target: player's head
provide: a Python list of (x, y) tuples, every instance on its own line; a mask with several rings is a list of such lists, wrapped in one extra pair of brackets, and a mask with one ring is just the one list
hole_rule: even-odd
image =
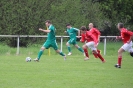
[(133, 52), (130, 52), (130, 56), (132, 56), (133, 58)]
[(50, 20), (46, 20), (45, 23), (46, 27), (47, 26), (51, 25), (51, 21)]
[(89, 30), (90, 29), (94, 27), (93, 23), (89, 23), (88, 28), (89, 26)]
[(69, 23), (65, 25), (67, 26), (66, 27), (69, 29), (71, 28), (71, 24)]
[(120, 29), (124, 27), (124, 24), (122, 23), (118, 23), (117, 28)]
[(86, 33), (87, 29), (85, 26), (81, 26), (80, 30), (82, 34), (83, 33)]

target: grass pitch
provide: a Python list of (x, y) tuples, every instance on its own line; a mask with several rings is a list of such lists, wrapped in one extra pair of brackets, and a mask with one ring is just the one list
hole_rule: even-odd
[[(73, 47), (72, 46), (73, 54), (72, 56), (67, 56), (67, 60), (65, 62), (64, 60), (61, 56), (57, 54), (53, 51), (51, 51), (52, 55), (48, 56), (46, 50), (41, 58), (40, 62), (35, 62), (33, 61), (29, 62), (25, 62), (25, 57), (30, 56), (33, 60), (37, 55), (37, 53), (40, 47), (40, 46), (25, 48), (21, 48), (20, 51), (21, 49), (20, 55), (15, 55), (15, 50), (17, 49), (9, 48), (5, 54), (4, 49), (0, 57), (1, 58), (0, 65), (0, 88), (132, 88), (133, 86), (133, 58), (128, 55), (128, 53), (124, 53), (123, 55), (122, 68), (120, 69), (114, 67), (114, 66), (117, 62), (117, 49), (122, 45), (118, 44), (115, 45), (116, 49), (112, 48), (114, 46), (110, 44), (108, 48), (107, 53), (108, 54), (103, 57), (106, 59), (106, 63), (102, 63), (99, 59), (94, 59), (94, 58), (90, 52), (90, 60), (86, 61), (83, 60), (84, 56)], [(65, 47), (63, 49), (66, 54), (68, 52), (67, 51)], [(103, 45), (101, 43), (100, 48), (102, 49)], [(6, 51), (6, 47), (5, 45), (5, 49)]]

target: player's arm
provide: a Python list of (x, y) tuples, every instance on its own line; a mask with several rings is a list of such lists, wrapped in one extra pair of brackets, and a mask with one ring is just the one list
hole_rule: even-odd
[(78, 38), (80, 38), (80, 30), (78, 30)]
[(98, 42), (100, 42), (100, 35), (98, 35)]
[(130, 38), (128, 42), (129, 43), (132, 41), (133, 37), (133, 32), (129, 31), (126, 31), (126, 33), (130, 35)]
[(78, 32), (78, 38), (80, 38), (80, 30), (76, 28), (73, 29)]
[(98, 37), (98, 43), (100, 40), (100, 36), (101, 34), (99, 30), (97, 29), (93, 30), (97, 33)]
[(52, 30), (47, 29), (49, 30), (45, 30), (41, 28), (38, 29), (41, 31), (47, 33), (48, 33)]
[(122, 39), (122, 37), (120, 36), (116, 36), (116, 39)]
[(81, 39), (80, 40), (83, 44), (85, 42), (85, 38), (84, 34), (81, 34)]
[(98, 42), (100, 42), (100, 36), (101, 34), (98, 30)]
[(68, 34), (67, 28), (64, 32), (67, 34)]
[(122, 31), (120, 36), (116, 36), (116, 39), (122, 39), (124, 36), (124, 31), (123, 33)]
[(133, 35), (131, 35), (129, 41), (126, 43), (130, 43), (132, 41), (133, 37)]

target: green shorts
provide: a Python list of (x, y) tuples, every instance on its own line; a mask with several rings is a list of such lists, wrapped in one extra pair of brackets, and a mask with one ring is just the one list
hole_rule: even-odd
[(71, 44), (76, 45), (77, 44), (76, 39), (73, 38), (69, 40), (68, 43)]
[(54, 41), (47, 41), (42, 45), (47, 49), (51, 47), (53, 47), (54, 50), (58, 50), (58, 46), (56, 40)]

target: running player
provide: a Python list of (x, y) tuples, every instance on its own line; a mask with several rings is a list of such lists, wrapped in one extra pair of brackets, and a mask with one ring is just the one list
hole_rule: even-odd
[[(80, 29), (82, 34), (81, 38), (81, 42), (85, 42), (86, 40), (86, 42), (83, 46), (83, 48), (84, 50), (88, 48), (90, 48), (92, 51), (93, 52), (99, 57), (97, 58), (101, 58), (100, 59), (104, 64), (105, 60), (101, 55), (101, 54), (97, 52), (97, 48), (95, 46), (97, 43), (98, 42), (96, 38), (91, 32), (92, 31), (87, 31), (86, 27), (84, 26), (83, 25)], [(89, 59), (88, 55), (89, 54), (85, 52), (86, 58), (83, 60), (88, 60)]]
[(50, 48), (51, 47), (55, 48), (53, 49), (62, 56), (64, 57), (64, 60), (66, 60), (66, 55), (58, 49), (58, 48), (55, 35), (55, 30), (56, 30), (54, 26), (52, 24), (50, 20), (49, 20), (45, 21), (46, 28), (47, 26), (48, 28), (48, 30), (45, 30), (41, 28), (38, 29), (43, 32), (48, 33), (48, 36), (46, 41), (41, 48), (38, 54), (38, 56), (35, 60), (34, 58), (34, 61), (39, 61), (41, 56), (42, 55), (44, 50)]
[(122, 57), (122, 53), (126, 51), (128, 51), (132, 57), (133, 55), (132, 41), (131, 41), (133, 38), (133, 32), (129, 31), (125, 28), (124, 27), (123, 23), (118, 23), (117, 27), (120, 32), (121, 32), (121, 36), (117, 36), (116, 39), (122, 39), (122, 40), (124, 44), (118, 51), (118, 63), (114, 66), (117, 68), (121, 68)]
[[(95, 29), (93, 23), (89, 23), (88, 27), (89, 27), (90, 30), (88, 31), (92, 31), (91, 32), (96, 38), (98, 42), (97, 43), (95, 47), (97, 48), (98, 45), (100, 41), (100, 35), (101, 35), (100, 31), (96, 28)], [(99, 57), (93, 52), (92, 52), (96, 59), (97, 58)], [(100, 53), (100, 50), (97, 49), (97, 52)]]
[(73, 53), (71, 51), (70, 44), (73, 44), (80, 52), (84, 53), (83, 49), (79, 47), (76, 41), (77, 40), (76, 36), (78, 31), (78, 38), (80, 38), (80, 30), (76, 28), (74, 28), (69, 24), (68, 24), (66, 25), (67, 29), (65, 32), (69, 35), (70, 39), (66, 44), (69, 52), (68, 55), (71, 55)]

